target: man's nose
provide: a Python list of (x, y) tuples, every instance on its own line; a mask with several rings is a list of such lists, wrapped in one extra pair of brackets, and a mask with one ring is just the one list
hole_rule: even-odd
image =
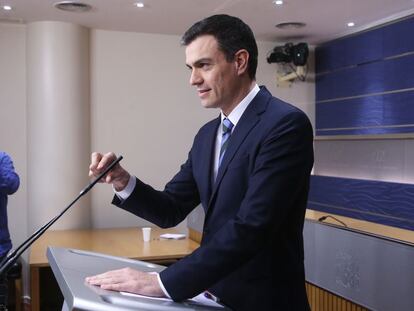
[(190, 77), (190, 81), (189, 81), (191, 85), (198, 85), (202, 83), (202, 78), (200, 74), (195, 70), (193, 70)]

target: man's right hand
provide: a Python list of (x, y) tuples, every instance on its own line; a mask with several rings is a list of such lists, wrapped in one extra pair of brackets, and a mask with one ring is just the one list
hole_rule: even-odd
[[(106, 176), (99, 182), (104, 182), (109, 184), (113, 184), (116, 191), (122, 191), (127, 185), (130, 178), (130, 174), (126, 170), (122, 168), (118, 162), (113, 169), (106, 174)], [(112, 152), (107, 153), (103, 155), (103, 154), (97, 152), (93, 152), (91, 156), (91, 163), (89, 167), (89, 177), (96, 177), (105, 170), (105, 168), (113, 162), (118, 157)]]

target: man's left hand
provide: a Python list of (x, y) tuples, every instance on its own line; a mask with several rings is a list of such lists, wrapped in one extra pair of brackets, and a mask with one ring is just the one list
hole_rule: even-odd
[(88, 284), (100, 286), (102, 289), (118, 291), (122, 291), (156, 297), (165, 297), (165, 296), (159, 284), (156, 273), (148, 273), (128, 268), (124, 268), (122, 269), (109, 271), (95, 276), (88, 277), (85, 279)]

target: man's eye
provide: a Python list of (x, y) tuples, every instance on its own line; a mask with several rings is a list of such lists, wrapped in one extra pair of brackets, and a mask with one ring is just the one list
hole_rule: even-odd
[(203, 63), (199, 66), (204, 69), (208, 69), (210, 66), (210, 64), (208, 63)]

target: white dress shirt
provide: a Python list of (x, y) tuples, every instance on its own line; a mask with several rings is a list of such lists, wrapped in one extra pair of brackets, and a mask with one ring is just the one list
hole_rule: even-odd
[(228, 118), (233, 125), (231, 132), (232, 134), (236, 127), (236, 126), (244, 112), (254, 98), (260, 90), (259, 86), (256, 84), (253, 88), (248, 94), (231, 112), (227, 117), (222, 111), (221, 114), (221, 121), (220, 125), (217, 130), (215, 146), (214, 161), (213, 170), (214, 176), (214, 180), (216, 179), (218, 171), (219, 158), (221, 146), (222, 136), (222, 123), (224, 118)]

